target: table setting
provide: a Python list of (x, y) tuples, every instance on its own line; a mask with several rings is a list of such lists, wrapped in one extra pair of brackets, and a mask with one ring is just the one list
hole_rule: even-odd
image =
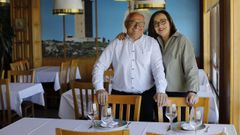
[[(167, 106), (166, 107), (165, 116), (167, 117), (170, 123), (166, 128), (165, 126), (165, 131), (157, 131), (162, 135), (188, 135), (186, 134), (193, 135), (210, 135), (209, 130), (210, 126), (207, 126), (209, 125), (203, 123), (203, 112), (201, 107), (191, 107), (189, 117), (189, 119), (185, 121), (177, 122), (173, 122), (177, 117), (178, 108), (177, 108), (176, 104), (171, 104)], [(212, 135), (227, 135), (227, 131), (225, 127), (218, 133), (216, 134), (211, 134)], [(152, 126), (151, 128), (153, 128)], [(147, 132), (146, 130), (145, 132)]]
[(97, 109), (97, 105), (94, 103), (89, 103), (88, 106), (87, 111), (88, 109), (88, 113), (87, 117), (89, 118), (91, 125), (90, 123), (89, 129), (93, 128), (94, 129), (101, 131), (106, 131), (121, 130), (125, 128), (128, 128), (128, 125), (132, 122), (123, 121), (125, 120), (114, 119), (112, 116), (112, 108), (110, 107), (101, 106), (101, 119), (99, 120), (97, 120), (98, 114), (99, 116), (99, 111)]

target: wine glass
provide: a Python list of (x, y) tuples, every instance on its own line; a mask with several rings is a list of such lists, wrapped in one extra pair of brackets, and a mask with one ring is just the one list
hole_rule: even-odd
[(95, 125), (95, 119), (98, 115), (97, 107), (95, 103), (89, 103), (88, 106), (87, 110), (88, 112), (88, 116), (87, 114), (88, 117), (91, 121), (91, 126), (90, 127), (96, 126)]
[(173, 121), (177, 116), (177, 109), (176, 104), (171, 104), (170, 106), (166, 106), (166, 110), (165, 114), (168, 119), (169, 119), (170, 123), (170, 131), (173, 131)]
[(196, 108), (196, 110), (194, 110), (194, 107), (192, 107), (190, 113), (190, 123), (189, 121), (190, 126), (194, 128), (195, 134), (196, 135), (197, 128), (202, 125), (202, 113), (200, 108)]

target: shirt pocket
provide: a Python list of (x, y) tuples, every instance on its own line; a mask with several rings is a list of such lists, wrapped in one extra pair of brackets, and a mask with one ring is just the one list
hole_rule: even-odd
[(139, 64), (146, 66), (150, 64), (151, 54), (151, 52), (149, 51), (145, 51), (141, 50), (141, 52), (137, 53), (136, 58), (138, 60)]

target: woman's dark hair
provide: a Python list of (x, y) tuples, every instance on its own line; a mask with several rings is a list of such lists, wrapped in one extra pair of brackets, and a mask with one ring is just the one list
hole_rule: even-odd
[(155, 30), (154, 27), (154, 20), (155, 16), (157, 16), (159, 14), (164, 14), (167, 18), (170, 24), (170, 36), (172, 36), (177, 30), (174, 23), (172, 18), (169, 13), (165, 10), (158, 10), (160, 11), (156, 11), (151, 17), (149, 22), (148, 31), (148, 35), (156, 39), (158, 36), (158, 35)]

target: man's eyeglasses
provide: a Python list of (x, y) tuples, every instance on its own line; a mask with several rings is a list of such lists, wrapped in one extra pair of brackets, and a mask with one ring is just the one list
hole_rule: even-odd
[(131, 21), (128, 21), (128, 23), (131, 27), (135, 26), (144, 27), (145, 23), (143, 22), (138, 22), (133, 20), (129, 20)]
[(165, 25), (167, 21), (167, 19), (162, 19), (159, 21), (154, 21), (153, 25), (155, 26), (153, 27), (159, 27), (161, 25)]

